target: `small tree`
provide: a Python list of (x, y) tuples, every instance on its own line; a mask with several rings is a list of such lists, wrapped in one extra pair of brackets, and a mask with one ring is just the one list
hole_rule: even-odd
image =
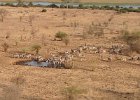
[(2, 46), (4, 50), (4, 52), (8, 52), (7, 51), (9, 47), (10, 46), (6, 43), (3, 43)]
[(0, 13), (1, 21), (3, 22), (5, 17), (7, 14), (8, 13), (7, 10), (3, 9), (0, 9)]
[(38, 54), (40, 49), (41, 49), (41, 46), (39, 45), (33, 45), (32, 47), (32, 51), (33, 51), (37, 52), (35, 53)]

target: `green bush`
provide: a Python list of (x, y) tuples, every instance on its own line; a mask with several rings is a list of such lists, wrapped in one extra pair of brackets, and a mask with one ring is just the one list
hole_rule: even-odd
[(58, 32), (55, 34), (55, 38), (59, 38), (61, 41), (68, 36), (65, 32)]

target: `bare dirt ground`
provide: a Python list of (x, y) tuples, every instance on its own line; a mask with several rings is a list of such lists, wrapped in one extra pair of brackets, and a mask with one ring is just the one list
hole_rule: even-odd
[[(106, 10), (93, 10), (85, 9), (87, 10), (73, 9), (55, 9), (47, 8), (47, 12), (41, 12), (42, 8), (36, 7), (37, 8), (7, 7), (0, 7), (7, 10), (8, 12), (7, 16), (4, 18), (4, 22), (0, 22), (0, 45), (5, 42), (9, 44), (10, 46), (7, 53), (3, 52), (3, 47), (0, 48), (0, 96), (2, 99), (4, 95), (6, 98), (11, 97), (5, 100), (16, 100), (11, 98), (18, 96), (16, 93), (19, 89), (13, 90), (15, 89), (11, 80), (13, 78), (22, 76), (25, 80), (25, 83), (19, 88), (23, 90), (19, 95), (21, 100), (65, 100), (65, 95), (61, 92), (68, 87), (74, 87), (74, 89), (79, 89), (85, 91), (83, 93), (79, 93), (75, 96), (77, 100), (138, 100), (140, 72), (140, 65), (131, 64), (126, 62), (117, 61), (107, 62), (99, 60), (99, 54), (85, 54), (85, 58), (82, 62), (79, 58), (74, 60), (74, 69), (63, 69), (47, 68), (33, 67), (17, 65), (12, 64), (20, 59), (9, 58), (10, 52), (17, 51), (25, 51), (33, 53), (30, 49), (32, 45), (37, 44), (41, 45), (40, 54), (46, 57), (48, 53), (61, 52), (75, 48), (81, 45), (87, 44), (91, 44), (105, 46), (110, 46), (113, 44), (123, 44), (123, 42), (119, 40), (114, 40), (114, 37), (118, 37), (121, 33), (120, 32), (124, 27), (124, 23), (127, 27), (128, 31), (133, 32), (140, 31), (140, 13), (130, 13), (118, 14), (114, 11)], [(91, 24), (92, 22), (97, 23), (101, 23), (105, 22), (111, 17), (109, 16), (113, 16), (112, 22), (108, 25), (109, 30), (105, 32), (105, 37), (96, 38), (82, 39), (80, 35), (81, 35), (85, 27)], [(55, 33), (59, 31), (67, 32), (70, 38), (70, 42), (67, 47), (62, 41), (53, 41)], [(74, 22), (79, 23), (75, 30), (71, 24)], [(6, 94), (2, 91), (7, 87), (11, 87)], [(33, 24), (29, 23), (29, 16), (33, 16), (30, 18), (34, 19), (32, 23)], [(45, 47), (42, 43), (42, 36), (45, 41)], [(32, 35), (32, 31), (35, 31), (34, 38)], [(8, 35), (9, 37), (8, 39), (4, 38)], [(14, 91), (14, 93), (10, 93), (10, 91)], [(66, 99), (67, 100), (74, 100), (72, 99)], [(69, 94), (73, 96), (73, 93)], [(64, 16), (64, 11), (65, 13), (65, 19)]]

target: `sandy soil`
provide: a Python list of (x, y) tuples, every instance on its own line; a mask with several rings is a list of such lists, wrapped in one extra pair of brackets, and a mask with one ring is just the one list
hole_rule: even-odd
[[(137, 96), (139, 89), (138, 82), (140, 78), (140, 66), (119, 61), (105, 62), (99, 60), (99, 54), (86, 54), (84, 61), (80, 61), (80, 59), (74, 59), (74, 69), (58, 69), (30, 67), (26, 66), (17, 65), (13, 65), (14, 62), (20, 60), (18, 59), (9, 58), (10, 52), (17, 51), (21, 51), (25, 50), (32, 53), (31, 49), (30, 49), (32, 45), (37, 44), (41, 45), (42, 49), (40, 50), (40, 54), (46, 57), (48, 53), (52, 53), (64, 51), (72, 49), (85, 44), (91, 44), (98, 45), (109, 46), (113, 44), (124, 44), (119, 40), (114, 40), (113, 36), (114, 37), (118, 37), (120, 35), (120, 31), (124, 28), (124, 22), (129, 32), (135, 32), (140, 31), (140, 13), (130, 13), (118, 14), (114, 11), (100, 10), (93, 10), (85, 9), (87, 10), (69, 9), (55, 9), (47, 8), (47, 12), (43, 13), (40, 11), (44, 8), (26, 8), (18, 7), (20, 8), (8, 7), (0, 7), (7, 10), (8, 12), (7, 16), (4, 18), (4, 22), (0, 22), (0, 45), (6, 41), (10, 46), (7, 53), (4, 53), (2, 47), (0, 47), (0, 94), (1, 99), (4, 95), (2, 91), (3, 86), (12, 88), (14, 84), (10, 80), (16, 77), (22, 76), (27, 81), (19, 88), (22, 89), (21, 96), (21, 100), (63, 100), (65, 96), (62, 91), (68, 87), (74, 86), (74, 87), (85, 91), (82, 93), (76, 95), (76, 100), (133, 100), (134, 98), (138, 98)], [(80, 34), (82, 34), (84, 28), (91, 24), (92, 22), (97, 23), (102, 23), (107, 21), (112, 15), (114, 17), (108, 27), (109, 31), (106, 31), (105, 37), (87, 39), (85, 40), (80, 37)], [(63, 31), (69, 34), (70, 39), (70, 43), (67, 47), (62, 41), (53, 41), (55, 33), (59, 31)], [(73, 22), (77, 22), (79, 25), (75, 30), (71, 25)], [(34, 16), (33, 24), (29, 23), (29, 16)], [(42, 36), (45, 37), (45, 47), (42, 43)], [(31, 31), (36, 31), (33, 39)], [(63, 15), (65, 11), (66, 14), (65, 19)], [(8, 39), (4, 38), (8, 35), (9, 37)], [(7, 100), (12, 100), (11, 98)], [(11, 93), (11, 95), (15, 95)]]

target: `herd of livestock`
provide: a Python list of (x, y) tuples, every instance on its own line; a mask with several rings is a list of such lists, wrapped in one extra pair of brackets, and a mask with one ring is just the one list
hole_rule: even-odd
[[(107, 61), (112, 61), (112, 55), (119, 55), (120, 58), (116, 58), (115, 60), (128, 61), (140, 61), (140, 55), (134, 56), (130, 57), (132, 56), (124, 56), (124, 53), (122, 52), (126, 51), (124, 49), (125, 47), (124, 46), (116, 45), (112, 45), (112, 46), (107, 48), (107, 47), (91, 45), (85, 45), (81, 46), (77, 47), (79, 48), (72, 49), (69, 51), (59, 53), (55, 55), (52, 54), (50, 58), (43, 58), (42, 56), (38, 55), (36, 55), (28, 53), (16, 53), (12, 54), (12, 58), (18, 58), (34, 60), (38, 62), (47, 62), (53, 64), (52, 66), (63, 67), (65, 66), (65, 63), (71, 62), (75, 57), (79, 57), (79, 59), (82, 55), (82, 57), (88, 53), (93, 54), (100, 54), (100, 60)], [(103, 57), (105, 56), (102, 56), (107, 54), (111, 56), (107, 56)]]

